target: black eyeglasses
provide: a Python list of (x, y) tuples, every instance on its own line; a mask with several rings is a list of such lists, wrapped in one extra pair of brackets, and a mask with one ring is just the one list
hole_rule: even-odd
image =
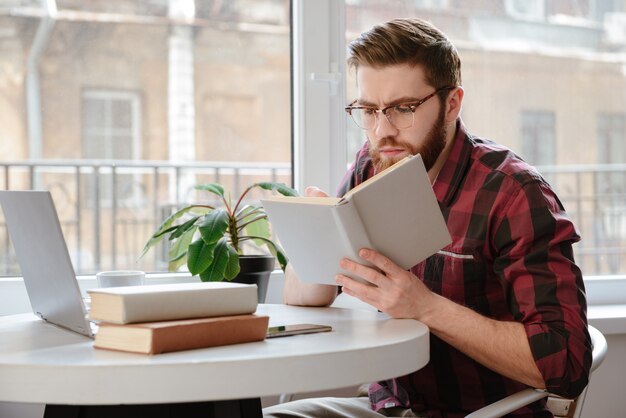
[(447, 86), (439, 89), (425, 97), (417, 101), (397, 104), (385, 107), (381, 109), (373, 107), (363, 106), (354, 106), (356, 100), (344, 109), (351, 117), (356, 125), (362, 129), (366, 130), (370, 130), (375, 128), (378, 122), (379, 114), (383, 114), (387, 119), (391, 125), (398, 129), (407, 129), (413, 126), (414, 122), (414, 115), (415, 111), (418, 107), (437, 94), (442, 91), (455, 89), (455, 86)]

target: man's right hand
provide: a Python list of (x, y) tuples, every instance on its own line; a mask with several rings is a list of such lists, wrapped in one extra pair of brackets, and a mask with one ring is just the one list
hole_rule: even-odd
[[(299, 280), (292, 266), (288, 264), (285, 270), (285, 283), (283, 293), (283, 302), (288, 305), (307, 306), (328, 306), (333, 302), (337, 295), (337, 286), (311, 283), (306, 283)], [(329, 195), (317, 187), (310, 186), (305, 189), (305, 197), (329, 197)]]

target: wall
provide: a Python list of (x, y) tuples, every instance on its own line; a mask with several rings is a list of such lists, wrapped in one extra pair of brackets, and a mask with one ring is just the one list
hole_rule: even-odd
[(624, 395), (624, 376), (626, 376), (626, 363), (624, 359), (626, 355), (626, 334), (619, 334), (617, 335), (607, 335), (608, 350), (606, 359), (599, 369), (593, 374), (583, 410), (583, 417), (603, 417), (607, 418), (616, 417), (624, 417), (626, 409), (626, 398)]

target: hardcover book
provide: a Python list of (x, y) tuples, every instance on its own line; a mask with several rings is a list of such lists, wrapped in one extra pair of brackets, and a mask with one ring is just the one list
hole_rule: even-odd
[(341, 273), (358, 279), (339, 267), (340, 260), (345, 257), (364, 264), (368, 264), (358, 256), (358, 251), (365, 247), (375, 249), (406, 270), (410, 268), (450, 243), (451, 239), (420, 155), (407, 157), (346, 193), (343, 198), (320, 197), (274, 197), (261, 200), (269, 216), (272, 226), (300, 280), (318, 283), (335, 285), (334, 275)]
[(154, 354), (258, 341), (265, 339), (269, 318), (265, 315), (237, 315), (221, 317), (155, 322), (122, 325), (107, 323), (101, 323), (95, 337), (94, 345), (96, 348), (147, 354)]
[(90, 319), (112, 323), (122, 324), (194, 318), (248, 314), (255, 313), (257, 306), (257, 286), (244, 284), (225, 282), (202, 282), (200, 283), (185, 283), (119, 287), (88, 290), (91, 300)]

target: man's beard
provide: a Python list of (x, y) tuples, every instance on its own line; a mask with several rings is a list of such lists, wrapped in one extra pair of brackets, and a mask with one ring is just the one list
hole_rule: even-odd
[(396, 142), (396, 140), (390, 137), (385, 137), (376, 144), (370, 143), (369, 153), (377, 173), (393, 165), (404, 157), (395, 157), (387, 158), (381, 156), (380, 148), (384, 147), (403, 148), (411, 155), (415, 155), (419, 153), (421, 156), (427, 171), (432, 168), (446, 145), (446, 139), (447, 129), (445, 125), (445, 106), (442, 106), (435, 124), (427, 134), (423, 144), (419, 147), (409, 144)]

